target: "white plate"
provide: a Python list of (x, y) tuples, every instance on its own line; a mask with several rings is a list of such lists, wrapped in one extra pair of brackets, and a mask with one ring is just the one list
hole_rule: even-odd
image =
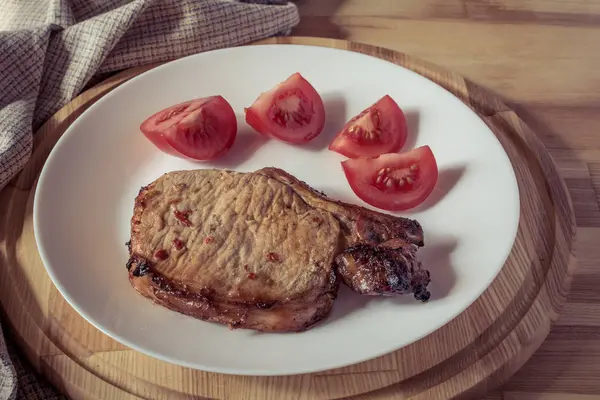
[[(496, 276), (508, 256), (516, 234), (519, 215), (519, 196), (514, 172), (502, 147), (484, 122), (453, 95), (418, 74), (379, 59), (347, 51), (308, 46), (270, 45), (227, 49), (191, 56), (149, 71), (129, 81), (102, 98), (73, 123), (54, 148), (40, 176), (34, 203), (34, 226), (39, 252), (50, 276), (62, 295), (80, 314), (100, 330), (128, 346), (162, 360), (202, 370), (245, 375), (278, 375), (304, 373), (339, 367), (371, 359), (410, 344), (446, 324), (475, 301)], [(427, 245), (419, 254), (432, 276), (432, 300), (425, 305), (410, 298), (390, 299), (361, 297), (343, 287), (330, 317), (313, 329), (301, 334), (261, 334), (245, 330), (230, 331), (227, 327), (200, 321), (155, 305), (135, 292), (129, 283), (125, 266), (133, 201), (140, 187), (169, 171), (213, 166), (249, 172), (266, 166), (280, 167), (339, 200), (365, 205), (351, 192), (340, 166), (343, 157), (326, 149), (329, 141), (345, 121), (387, 93), (393, 97), (406, 112), (411, 131), (407, 149), (426, 144), (432, 147), (440, 168), (440, 180), (430, 199), (418, 209), (405, 214), (422, 222)], [(157, 150), (139, 131), (140, 122), (154, 112), (181, 101), (220, 93), (230, 102), (238, 116), (240, 133), (230, 153), (216, 163), (199, 164), (168, 156)], [(267, 141), (251, 131), (244, 122), (243, 110), (261, 93), (298, 70), (314, 85), (326, 102), (327, 122), (323, 134), (307, 146), (294, 146), (273, 140)]]

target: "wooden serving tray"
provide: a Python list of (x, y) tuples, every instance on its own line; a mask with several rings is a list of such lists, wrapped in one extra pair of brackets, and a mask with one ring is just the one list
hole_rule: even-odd
[(515, 170), (520, 191), (521, 211), (518, 233), (510, 255), (499, 275), (487, 290), (471, 307), (438, 331), (407, 347), (374, 360), (344, 368), (315, 374), (281, 377), (247, 377), (216, 374), (181, 367), (157, 360), (130, 349), (103, 334), (88, 323), (68, 305), (52, 284), (37, 253), (32, 224), (32, 208), (36, 179), (53, 145), (69, 125), (88, 107), (112, 89), (154, 66), (128, 70), (83, 93), (51, 118), (36, 134), (33, 155), (23, 171), (0, 194), (0, 207), (3, 211), (0, 227), (0, 300), (7, 322), (33, 365), (64, 393), (73, 398), (114, 399), (146, 398), (153, 399), (188, 399), (192, 398), (297, 400), (351, 398), (356, 399), (437, 399), (476, 397), (500, 384), (520, 368), (545, 339), (565, 300), (576, 263), (573, 253), (575, 222), (570, 198), (554, 164), (538, 138), (500, 99), (451, 72), (391, 50), (344, 41), (312, 38), (275, 38), (257, 43), (307, 44), (351, 50), (387, 60), (412, 70), (440, 84), (473, 109), (491, 128), (505, 148)]

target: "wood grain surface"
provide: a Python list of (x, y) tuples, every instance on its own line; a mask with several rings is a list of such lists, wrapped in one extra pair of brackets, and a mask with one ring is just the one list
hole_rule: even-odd
[(96, 100), (113, 88), (147, 68), (141, 68), (125, 72), (83, 94), (58, 113), (37, 133), (34, 154), (24, 170), (0, 195), (0, 204), (7, 209), (5, 222), (0, 228), (0, 300), (13, 330), (34, 365), (64, 392), (75, 398), (153, 398), (302, 399), (354, 398), (359, 399), (439, 399), (480, 396), (504, 381), (523, 365), (546, 337), (566, 298), (575, 265), (572, 248), (575, 230), (575, 219), (565, 185), (537, 135), (499, 98), (453, 73), (401, 53), (382, 48), (336, 40), (301, 38), (278, 38), (266, 42), (313, 44), (346, 49), (372, 55), (409, 68), (441, 84), (475, 110), (499, 138), (513, 164), (521, 193), (521, 217), (516, 242), (502, 271), (487, 291), (466, 311), (440, 330), (410, 346), (372, 361), (323, 373), (286, 377), (240, 377), (201, 372), (164, 363), (129, 349), (104, 335), (87, 323), (69, 306), (52, 285), (37, 254), (32, 230), (31, 211), (36, 178), (53, 144), (71, 122)]

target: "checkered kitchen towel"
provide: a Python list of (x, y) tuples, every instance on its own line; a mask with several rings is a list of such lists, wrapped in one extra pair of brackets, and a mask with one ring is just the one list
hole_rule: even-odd
[[(130, 67), (172, 59), (207, 50), (239, 45), (270, 36), (286, 34), (299, 22), (298, 8), (284, 0), (0, 0), (0, 190), (27, 162), (32, 150), (32, 132), (54, 113), (83, 90), (85, 86), (100, 76)], [(18, 398), (34, 399), (48, 398), (35, 393), (47, 393), (28, 377), (17, 376), (8, 356), (0, 328), (0, 400)], [(29, 387), (22, 387), (24, 381)]]

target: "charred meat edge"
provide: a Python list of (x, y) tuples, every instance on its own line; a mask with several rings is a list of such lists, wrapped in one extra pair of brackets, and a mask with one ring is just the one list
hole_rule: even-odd
[[(197, 292), (186, 290), (185, 285), (166, 277), (154, 270), (151, 262), (142, 257), (132, 255), (127, 263), (130, 279), (146, 279), (152, 290), (152, 299), (164, 306), (178, 312), (205, 320), (227, 324), (231, 328), (245, 327), (250, 312), (258, 310), (268, 310), (275, 309), (279, 306), (287, 307), (291, 304), (287, 302), (272, 301), (264, 302), (259, 301), (253, 302), (234, 302), (215, 298), (212, 289), (204, 288)], [(315, 304), (321, 304), (322, 299), (326, 306), (337, 298), (337, 294), (339, 287), (339, 280), (332, 272), (328, 286), (316, 299)], [(323, 311), (321, 306), (310, 320), (292, 332), (300, 332), (310, 329), (329, 315), (331, 307), (327, 307)], [(195, 311), (200, 309), (207, 309), (212, 311), (216, 316), (198, 315)], [(170, 303), (180, 301), (187, 303), (188, 307), (175, 307)], [(252, 326), (251, 329), (268, 331), (271, 329), (263, 329), (259, 326)], [(300, 298), (297, 303), (300, 307), (303, 303)], [(222, 308), (232, 307), (233, 311)]]

